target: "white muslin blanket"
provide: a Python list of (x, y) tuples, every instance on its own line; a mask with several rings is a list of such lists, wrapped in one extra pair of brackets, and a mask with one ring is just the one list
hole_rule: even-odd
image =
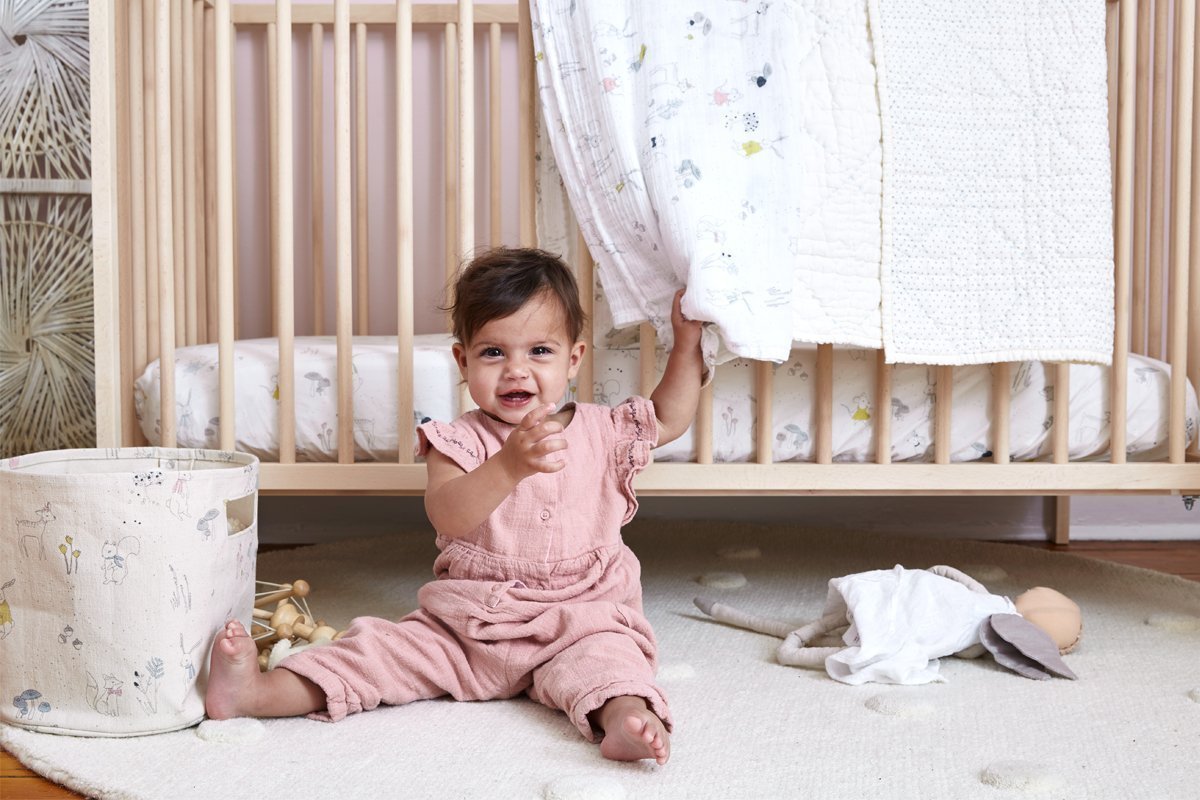
[(684, 312), (709, 322), (704, 347), (709, 362), (736, 356), (783, 361), (793, 340), (884, 348), (890, 363), (965, 364), (1020, 360), (1110, 362), (1113, 326), (1111, 213), (1104, 6), (1092, 0), (979, 0), (876, 0), (768, 2), (698, 1), (688, 6), (620, 0), (532, 0), (533, 24), (543, 124), (538, 193), (539, 238), (545, 246), (567, 253), (576, 238), (562, 213), (568, 196), (601, 278), (597, 333), (609, 346), (628, 343), (620, 329), (648, 319), (669, 345), (669, 304), (675, 288), (687, 286)]
[(889, 362), (960, 364), (1030, 360), (1111, 363), (1113, 332), (1113, 265), (1105, 4), (1088, 0), (870, 0), (871, 34), (874, 42), (883, 140), (883, 238), (882, 267), (884, 348)]
[(900, 684), (920, 684), (945, 681), (939, 674), (939, 658), (953, 654), (979, 642), (979, 625), (992, 614), (1017, 612), (1009, 598), (973, 591), (963, 584), (925, 570), (904, 568), (898, 565), (892, 569), (858, 573), (830, 580), (823, 616), (844, 615), (850, 626), (843, 637), (848, 647), (826, 659), (826, 670), (833, 679), (852, 685), (873, 682)]
[(684, 314), (712, 323), (704, 341), (707, 360), (726, 360), (728, 353), (717, 354), (712, 327), (731, 354), (780, 362), (786, 359), (794, 339), (878, 348), (880, 344), (878, 264), (880, 196), (879, 121), (864, 0), (852, 3), (697, 0), (687, 6), (631, 0), (532, 0), (531, 5), (540, 95), (546, 134), (581, 231), (595, 259), (616, 327), (649, 320), (668, 343), (671, 300), (676, 289), (685, 286)]

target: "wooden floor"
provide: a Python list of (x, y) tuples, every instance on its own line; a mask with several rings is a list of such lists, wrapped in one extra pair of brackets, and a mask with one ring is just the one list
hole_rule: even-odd
[[(1077, 542), (1062, 546), (1032, 542), (1019, 545), (1069, 553), (1156, 570), (1200, 582), (1200, 541), (1176, 542)], [(41, 778), (25, 768), (10, 754), (0, 750), (0, 798), (7, 800), (32, 800), (36, 798), (76, 798), (80, 795)]]

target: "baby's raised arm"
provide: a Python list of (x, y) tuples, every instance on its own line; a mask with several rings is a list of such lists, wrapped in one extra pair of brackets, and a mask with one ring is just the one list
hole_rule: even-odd
[(674, 345), (669, 355), (663, 377), (650, 397), (655, 409), (658, 425), (658, 446), (662, 446), (683, 434), (693, 422), (696, 413), (703, 376), (704, 368), (700, 345), (702, 323), (684, 318), (681, 307), (681, 301), (684, 291), (679, 289), (674, 298), (671, 318), (674, 337)]
[(523, 479), (538, 472), (556, 472), (565, 466), (565, 462), (550, 455), (566, 448), (567, 442), (557, 435), (564, 429), (560, 422), (546, 418), (555, 409), (551, 403), (529, 412), (509, 436), (502, 448), (477, 468), (468, 472), (447, 456), (431, 448), (426, 455), (427, 477), (424, 509), (438, 534), (453, 538), (467, 534), (481, 525)]

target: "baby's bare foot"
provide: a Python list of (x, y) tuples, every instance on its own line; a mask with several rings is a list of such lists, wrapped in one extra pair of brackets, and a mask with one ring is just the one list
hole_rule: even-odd
[(631, 761), (645, 759), (654, 759), (659, 765), (667, 763), (670, 753), (669, 735), (663, 722), (648, 708), (644, 699), (630, 696), (613, 698), (601, 708), (598, 721), (605, 732), (600, 748), (603, 756), (613, 760)]
[(252, 703), (256, 695), (257, 686), (262, 677), (257, 660), (257, 647), (240, 622), (229, 621), (219, 634), (212, 648), (209, 680), (205, 697), (206, 714), (211, 718), (219, 720), (242, 716), (252, 716)]

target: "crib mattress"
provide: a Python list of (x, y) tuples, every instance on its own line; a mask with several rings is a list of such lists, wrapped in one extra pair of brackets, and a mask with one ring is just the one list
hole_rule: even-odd
[[(873, 420), (881, 413), (890, 413), (893, 461), (932, 461), (936, 366), (894, 365), (889, 408), (877, 409), (874, 400), (876, 358), (874, 350), (834, 349), (832, 446), (835, 461), (860, 462), (874, 461)], [(395, 460), (397, 456), (397, 361), (395, 337), (355, 337), (352, 352), (355, 460)], [(336, 344), (334, 337), (297, 337), (295, 346), (296, 444), (298, 461), (335, 461), (337, 437)], [(278, 348), (275, 338), (235, 342), (236, 449), (269, 461), (278, 459)], [(800, 347), (774, 371), (773, 459), (780, 462), (814, 460), (816, 347)], [(217, 345), (207, 344), (176, 350), (176, 400), (178, 447), (217, 448), (219, 407)], [(1127, 455), (1135, 460), (1157, 460), (1167, 456), (1169, 364), (1131, 354), (1128, 365)], [(1051, 456), (1055, 367), (1038, 362), (1019, 362), (1011, 370), (1010, 450), (1012, 460), (1034, 460)], [(716, 461), (736, 462), (753, 460), (757, 425), (754, 391), (754, 362), (735, 361), (719, 367), (713, 386), (713, 454)], [(1076, 363), (1070, 367), (1070, 459), (1103, 458), (1109, 448), (1109, 367)], [(448, 421), (456, 416), (460, 377), (451, 353), (452, 340), (447, 333), (415, 336), (413, 426), (428, 418)], [(954, 368), (951, 460), (970, 461), (990, 456), (991, 366), (977, 365)], [(594, 400), (611, 405), (640, 390), (637, 349), (594, 350)], [(135, 413), (149, 443), (160, 444), (159, 362), (154, 361), (134, 383)], [(696, 455), (692, 429), (679, 439), (655, 451), (656, 461), (689, 461)], [(1190, 443), (1198, 428), (1196, 389), (1188, 386), (1186, 425)], [(660, 375), (667, 355), (659, 352), (657, 366)]]

